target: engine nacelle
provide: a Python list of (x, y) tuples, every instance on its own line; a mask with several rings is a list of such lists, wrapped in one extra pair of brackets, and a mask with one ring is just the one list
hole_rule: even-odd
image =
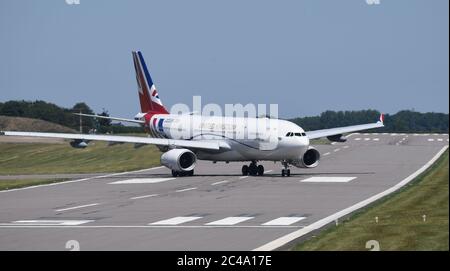
[(332, 142), (345, 142), (348, 140), (341, 134), (336, 135), (328, 136), (327, 139)]
[(86, 148), (88, 145), (88, 143), (80, 139), (76, 139), (70, 142), (70, 146), (74, 148)]
[(315, 148), (310, 146), (300, 159), (292, 161), (291, 164), (297, 167), (302, 168), (313, 168), (318, 166), (320, 159), (320, 153)]
[(172, 149), (162, 154), (160, 161), (161, 161), (161, 164), (175, 171), (187, 172), (193, 170), (196, 164), (197, 157), (193, 152), (187, 149)]

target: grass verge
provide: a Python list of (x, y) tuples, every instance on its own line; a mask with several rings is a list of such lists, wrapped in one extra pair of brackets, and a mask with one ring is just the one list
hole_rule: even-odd
[(0, 175), (29, 174), (87, 173), (118, 172), (129, 171), (160, 165), (160, 152), (155, 146), (151, 145), (144, 146), (136, 149), (132, 144), (122, 144), (110, 146), (105, 142), (90, 142), (88, 147), (84, 149), (76, 149), (69, 146), (69, 142), (65, 144), (27, 143), (28, 144), (12, 143), (4, 143), (0, 144)]
[(325, 251), (368, 250), (365, 246), (367, 241), (374, 240), (379, 242), (380, 250), (449, 250), (449, 154), (448, 149), (433, 166), (406, 186), (398, 191), (356, 213), (349, 218), (341, 222), (338, 226), (334, 226), (324, 231), (300, 244), (294, 245), (293, 250), (310, 251), (320, 250)]

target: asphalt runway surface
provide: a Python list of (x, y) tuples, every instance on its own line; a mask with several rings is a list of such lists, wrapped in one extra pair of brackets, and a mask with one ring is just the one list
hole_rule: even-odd
[(81, 250), (239, 250), (274, 249), (286, 235), (292, 235), (362, 201), (366, 200), (396, 185), (421, 168), (448, 145), (448, 135), (436, 134), (352, 134), (345, 143), (316, 146), (322, 154), (320, 166), (313, 169), (291, 168), (291, 177), (281, 177), (281, 163), (264, 162), (265, 176), (249, 177), (240, 176), (242, 163), (216, 163), (199, 161), (193, 177), (172, 177), (168, 169), (160, 167), (128, 173), (87, 176), (63, 183), (0, 192), (0, 250), (68, 250), (69, 240), (76, 240)]

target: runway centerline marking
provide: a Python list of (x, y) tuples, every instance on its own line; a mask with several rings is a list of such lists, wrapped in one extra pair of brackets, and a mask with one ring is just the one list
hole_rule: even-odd
[(255, 218), (253, 217), (226, 217), (228, 218), (221, 219), (216, 221), (210, 222), (204, 225), (233, 225), (249, 220)]
[(333, 151), (336, 152), (340, 151), (340, 148), (336, 149)]
[(248, 175), (246, 176), (239, 177), (239, 179), (244, 179), (250, 177)]
[(177, 190), (175, 192), (179, 193), (182, 192), (193, 190), (197, 189), (197, 187), (191, 187), (193, 188), (189, 188)]
[(222, 180), (224, 181), (220, 181), (210, 184), (213, 186), (225, 183), (228, 183), (230, 181), (226, 180)]
[(357, 178), (358, 177), (312, 177), (302, 180), (300, 180), (300, 182), (319, 183), (346, 183), (351, 181)]
[(350, 147), (346, 145), (347, 146), (343, 146), (344, 149), (346, 149)]
[(262, 224), (262, 225), (269, 226), (287, 226), (293, 224), (302, 220), (306, 219), (306, 217), (281, 217), (277, 218)]
[(90, 204), (77, 206), (65, 208), (55, 210), (55, 212), (62, 212), (72, 210), (88, 207), (95, 206), (99, 205), (101, 203), (92, 203), (94, 204)]
[(328, 153), (324, 153), (323, 156), (331, 155), (330, 154), (330, 152), (326, 152)]
[(361, 138), (356, 138), (353, 140), (357, 141), (361, 140)]
[(149, 225), (178, 225), (184, 223), (190, 222), (196, 220), (200, 219), (203, 217), (195, 216), (181, 216), (172, 218), (168, 219), (162, 220), (155, 222), (147, 224)]
[(160, 194), (152, 194), (148, 195), (138, 196), (130, 198), (131, 200), (140, 199), (152, 197), (155, 197), (159, 195)]
[(134, 178), (133, 179), (129, 179), (118, 181), (108, 183), (110, 184), (147, 184), (163, 182), (173, 180), (176, 178)]

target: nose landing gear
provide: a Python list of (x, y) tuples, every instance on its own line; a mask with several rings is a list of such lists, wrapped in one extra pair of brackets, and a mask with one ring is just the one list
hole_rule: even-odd
[(257, 165), (255, 160), (250, 163), (250, 165), (243, 165), (242, 168), (242, 175), (245, 176), (249, 175), (252, 176), (260, 176), (264, 175), (264, 167), (261, 165)]
[(287, 176), (288, 178), (290, 175), (290, 171), (288, 163), (286, 161), (282, 161), (283, 167), (284, 167), (281, 172), (282, 176), (283, 177)]

